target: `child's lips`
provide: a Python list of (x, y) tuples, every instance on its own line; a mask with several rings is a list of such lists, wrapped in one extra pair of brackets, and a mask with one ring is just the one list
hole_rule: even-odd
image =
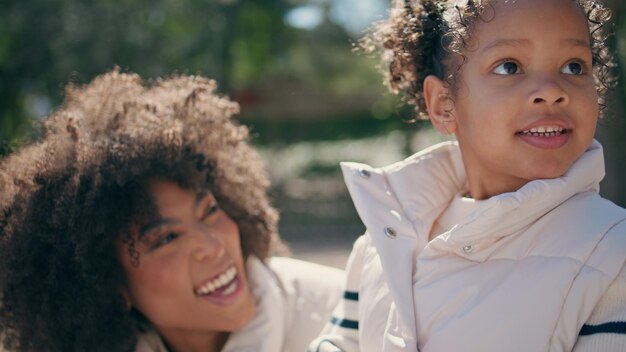
[(532, 146), (543, 149), (557, 149), (563, 146), (568, 140), (573, 130), (562, 115), (550, 115), (534, 121), (516, 133), (516, 136)]
[(540, 132), (531, 132), (528, 130), (516, 133), (516, 135), (525, 142), (535, 147), (543, 149), (557, 149), (563, 146), (568, 140), (571, 134), (571, 130), (563, 129), (558, 131), (546, 132), (548, 131)]
[(561, 115), (549, 115), (534, 121), (521, 129), (518, 133), (526, 132), (527, 131), (551, 128), (554, 129), (570, 130), (571, 127), (565, 118)]

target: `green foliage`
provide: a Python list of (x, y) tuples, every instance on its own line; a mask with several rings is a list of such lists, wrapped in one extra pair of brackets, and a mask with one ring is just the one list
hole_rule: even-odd
[[(216, 78), (226, 89), (231, 81), (244, 82), (257, 78), (271, 59), (271, 54), (276, 50), (275, 39), (281, 37), (282, 10), (286, 5), (279, 1), (265, 1), (262, 7), (253, 1), (178, 0), (117, 0), (97, 1), (75, 0), (13, 0), (0, 3), (0, 72), (2, 84), (0, 88), (0, 138), (13, 139), (29, 131), (29, 120), (47, 114), (52, 106), (57, 105), (62, 94), (62, 87), (68, 82), (85, 83), (96, 75), (112, 69), (116, 65), (148, 77), (166, 75), (174, 72), (197, 73)], [(241, 52), (242, 42), (248, 43), (245, 53)], [(246, 68), (240, 72), (240, 65)]]
[(351, 42), (345, 30), (327, 19), (319, 28), (309, 31), (292, 28), (285, 24), (284, 16), (297, 2), (286, 0), (266, 0), (262, 2), (250, 0), (110, 0), (98, 1), (76, 0), (8, 0), (0, 3), (0, 137), (13, 143), (31, 132), (31, 121), (46, 115), (61, 101), (63, 87), (68, 83), (85, 83), (97, 75), (118, 66), (146, 77), (156, 77), (176, 72), (205, 75), (218, 80), (221, 90), (237, 98), (240, 92), (245, 91), (261, 96), (261, 100), (250, 106), (243, 102), (245, 119), (254, 115), (276, 118), (275, 113), (263, 114), (267, 106), (297, 104), (297, 100), (289, 101), (294, 89), (312, 106), (335, 104), (342, 98), (361, 102), (350, 108), (327, 109), (320, 115), (319, 111), (306, 112), (306, 106), (295, 106), (277, 119), (297, 119), (308, 114), (327, 119), (337, 116), (359, 115), (365, 119), (372, 115), (371, 102), (378, 101), (375, 116), (386, 118), (392, 111), (388, 98), (382, 98), (380, 80), (372, 62), (351, 52)]
[(301, 141), (335, 141), (347, 139), (357, 139), (371, 137), (399, 130), (414, 132), (429, 125), (429, 121), (419, 121), (412, 123), (402, 120), (398, 113), (404, 116), (410, 115), (410, 109), (405, 108), (384, 119), (375, 119), (368, 115), (343, 116), (340, 121), (318, 120), (311, 120), (303, 121), (294, 119), (288, 120), (253, 119), (243, 119), (242, 122), (251, 128), (256, 143), (263, 145), (287, 145)]
[(237, 15), (236, 22), (240, 24), (235, 28), (230, 45), (231, 66), (230, 70), (231, 74), (230, 80), (233, 85), (245, 85), (261, 77), (272, 65), (275, 55), (285, 50), (285, 44), (289, 42), (289, 32), (282, 22), (282, 17), (284, 10), (278, 7), (271, 7), (264, 4), (252, 3), (243, 6)]

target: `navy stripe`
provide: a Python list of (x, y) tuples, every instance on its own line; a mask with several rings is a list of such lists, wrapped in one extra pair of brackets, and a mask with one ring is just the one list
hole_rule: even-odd
[(336, 317), (332, 316), (334, 317), (331, 317), (331, 324), (339, 326), (343, 328), (358, 330), (359, 323), (357, 321), (345, 319), (340, 319)]
[(359, 294), (358, 292), (346, 291), (345, 290), (343, 298), (347, 300), (358, 301), (359, 299)]
[(584, 336), (602, 333), (626, 334), (626, 322), (622, 321), (618, 322), (611, 322), (605, 323), (598, 325), (592, 325), (584, 324), (578, 336)]

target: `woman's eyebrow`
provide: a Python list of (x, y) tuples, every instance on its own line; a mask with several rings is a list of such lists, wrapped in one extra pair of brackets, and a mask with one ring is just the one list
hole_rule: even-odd
[(196, 194), (194, 205), (193, 208), (194, 213), (195, 213), (200, 205), (211, 193), (207, 191), (202, 191)]
[(139, 238), (139, 240), (143, 239), (146, 235), (146, 234), (155, 229), (164, 226), (176, 224), (179, 222), (173, 219), (169, 219), (165, 218), (167, 219), (158, 219), (147, 224), (142, 226), (139, 230), (138, 240)]

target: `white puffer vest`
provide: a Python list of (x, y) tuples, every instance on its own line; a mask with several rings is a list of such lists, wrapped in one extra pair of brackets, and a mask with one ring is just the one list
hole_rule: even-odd
[(432, 147), (401, 162), (379, 169), (356, 163), (342, 163), (344, 176), (353, 200), (370, 236), (369, 247), (365, 249), (359, 292), (359, 343), (361, 351), (417, 351), (428, 352), (483, 351), (571, 351), (582, 326), (605, 291), (623, 267), (626, 260), (626, 211), (598, 195), (599, 183), (604, 175), (602, 147), (595, 141), (562, 178), (532, 181), (516, 192), (502, 194), (481, 202), (478, 208), (449, 230), (429, 242), (428, 237), (433, 223), (455, 195), (466, 188), (466, 178), (458, 146), (449, 142)]

